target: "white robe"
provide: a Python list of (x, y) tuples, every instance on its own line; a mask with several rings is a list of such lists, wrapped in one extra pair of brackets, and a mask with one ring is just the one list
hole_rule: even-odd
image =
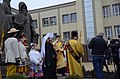
[(18, 42), (19, 46), (18, 45), (19, 49), (20, 57), (23, 59), (28, 58), (27, 54), (26, 53), (26, 48), (23, 44), (22, 42)]
[(9, 62), (12, 63), (16, 63), (16, 62), (15, 58), (19, 58), (20, 57), (19, 53), (18, 44), (18, 40), (16, 38), (12, 37), (8, 38), (5, 42), (5, 54), (6, 56), (5, 63)]
[(39, 64), (42, 59), (42, 58), (39, 52), (33, 49), (34, 50), (32, 50), (29, 52), (30, 62), (36, 64), (36, 65)]

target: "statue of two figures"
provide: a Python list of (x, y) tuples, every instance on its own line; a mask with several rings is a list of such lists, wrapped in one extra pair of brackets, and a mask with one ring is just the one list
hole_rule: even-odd
[(7, 33), (8, 30), (10, 30), (10, 28), (15, 27), (18, 31), (19, 29), (18, 36), (22, 34), (23, 33), (24, 33), (27, 39), (27, 45), (30, 46), (30, 43), (37, 43), (38, 38), (39, 34), (37, 33), (36, 33), (35, 29), (35, 25), (34, 21), (33, 21), (31, 16), (28, 12), (28, 10), (26, 4), (24, 2), (20, 2), (19, 5), (19, 11), (18, 13), (14, 15), (12, 14), (10, 4), (11, 0), (3, 0), (2, 4), (1, 2), (0, 5), (0, 49), (2, 50), (3, 45), (4, 41), (8, 38)]

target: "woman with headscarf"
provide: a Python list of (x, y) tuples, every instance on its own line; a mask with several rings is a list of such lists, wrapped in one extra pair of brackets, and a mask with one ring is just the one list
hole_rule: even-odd
[(43, 71), (43, 75), (44, 79), (57, 79), (56, 72), (56, 53), (51, 42), (51, 38), (53, 37), (53, 33), (48, 33), (47, 35), (43, 37), (42, 44), (41, 52), (43, 59), (43, 66), (42, 67)]

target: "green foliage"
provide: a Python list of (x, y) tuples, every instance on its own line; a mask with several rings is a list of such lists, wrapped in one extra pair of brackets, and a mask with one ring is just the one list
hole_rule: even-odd
[(21, 74), (16, 74), (14, 75), (9, 76), (5, 79), (25, 79), (27, 77), (25, 75)]
[(84, 79), (79, 77), (81, 76), (76, 75), (71, 75), (66, 78), (67, 79)]

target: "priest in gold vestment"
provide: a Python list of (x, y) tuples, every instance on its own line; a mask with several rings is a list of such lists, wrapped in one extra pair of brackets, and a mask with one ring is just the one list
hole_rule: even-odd
[(78, 32), (72, 32), (71, 36), (72, 34), (72, 36), (71, 40), (68, 41), (66, 45), (67, 47), (67, 58), (69, 71), (70, 75), (78, 75), (82, 78), (80, 79), (83, 79), (83, 75), (82, 66), (80, 58), (84, 55), (84, 51), (82, 45), (81, 46), (80, 42), (77, 41), (78, 36), (77, 33)]
[(55, 49), (57, 56), (57, 72), (58, 74), (62, 74), (62, 76), (64, 76), (66, 71), (66, 64), (65, 59), (63, 55), (64, 54), (64, 50), (62, 45), (63, 45), (61, 41), (60, 35), (57, 35), (56, 38), (55, 42), (53, 42), (53, 45)]

